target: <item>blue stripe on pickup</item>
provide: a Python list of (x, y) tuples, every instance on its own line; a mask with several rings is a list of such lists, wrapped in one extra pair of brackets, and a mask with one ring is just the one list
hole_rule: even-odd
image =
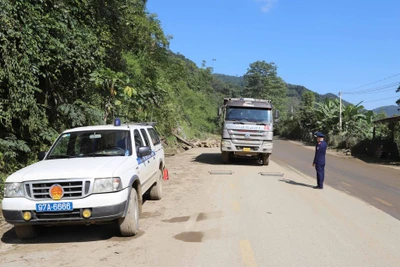
[(156, 155), (155, 151), (152, 151), (152, 153), (150, 155), (140, 158), (138, 156), (137, 161), (139, 165), (143, 163), (147, 160)]

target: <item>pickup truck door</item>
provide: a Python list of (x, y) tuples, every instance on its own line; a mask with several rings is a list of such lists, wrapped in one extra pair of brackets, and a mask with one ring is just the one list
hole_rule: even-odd
[(154, 146), (150, 140), (149, 135), (145, 128), (141, 128), (140, 131), (144, 140), (146, 146), (150, 147), (152, 151), (152, 154), (148, 161), (150, 169), (151, 169), (151, 177), (152, 181), (156, 182), (158, 180), (156, 180), (158, 172), (158, 164), (155, 151)]
[(136, 130), (138, 129), (134, 130), (134, 143), (135, 149), (134, 153), (136, 153), (138, 164), (138, 170), (139, 174), (138, 174), (142, 187), (143, 192), (145, 192), (151, 187), (152, 183), (151, 184), (152, 178), (152, 171), (149, 158), (142, 157), (138, 154), (139, 148), (145, 146), (143, 139), (138, 130)]
[[(158, 134), (154, 128), (149, 128), (147, 129), (150, 136), (151, 141), (153, 145), (155, 153), (155, 159), (158, 167), (160, 163), (162, 159), (163, 161), (164, 159), (164, 151), (160, 138)], [(165, 164), (165, 162), (162, 163)], [(156, 168), (160, 169), (159, 168), (159, 167)]]

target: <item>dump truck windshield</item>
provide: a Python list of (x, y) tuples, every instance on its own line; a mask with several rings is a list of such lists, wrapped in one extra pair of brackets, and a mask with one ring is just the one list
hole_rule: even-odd
[(271, 116), (272, 114), (270, 109), (247, 108), (241, 107), (228, 107), (226, 111), (226, 120), (237, 121), (261, 122), (264, 123), (271, 123)]

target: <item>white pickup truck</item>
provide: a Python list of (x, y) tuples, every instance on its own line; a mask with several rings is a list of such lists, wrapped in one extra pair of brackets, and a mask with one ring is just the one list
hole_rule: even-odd
[(151, 124), (141, 123), (121, 125), (118, 118), (113, 125), (108, 125), (81, 127), (64, 131), (57, 139), (48, 152), (39, 153), (40, 161), (24, 168), (7, 177), (2, 205), (3, 216), (7, 222), (14, 225), (18, 237), (22, 239), (37, 237), (37, 225), (89, 224), (114, 222), (118, 224), (122, 236), (131, 236), (138, 233), (139, 225), (139, 218), (143, 196), (148, 191), (151, 199), (161, 199), (162, 193), (163, 171), (165, 167), (164, 150), (157, 132)]

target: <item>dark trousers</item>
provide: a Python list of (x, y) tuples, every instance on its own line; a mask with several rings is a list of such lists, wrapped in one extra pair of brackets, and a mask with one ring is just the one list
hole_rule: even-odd
[(317, 186), (321, 188), (323, 188), (324, 176), (324, 169), (325, 165), (316, 165), (315, 168), (316, 168), (317, 176)]

